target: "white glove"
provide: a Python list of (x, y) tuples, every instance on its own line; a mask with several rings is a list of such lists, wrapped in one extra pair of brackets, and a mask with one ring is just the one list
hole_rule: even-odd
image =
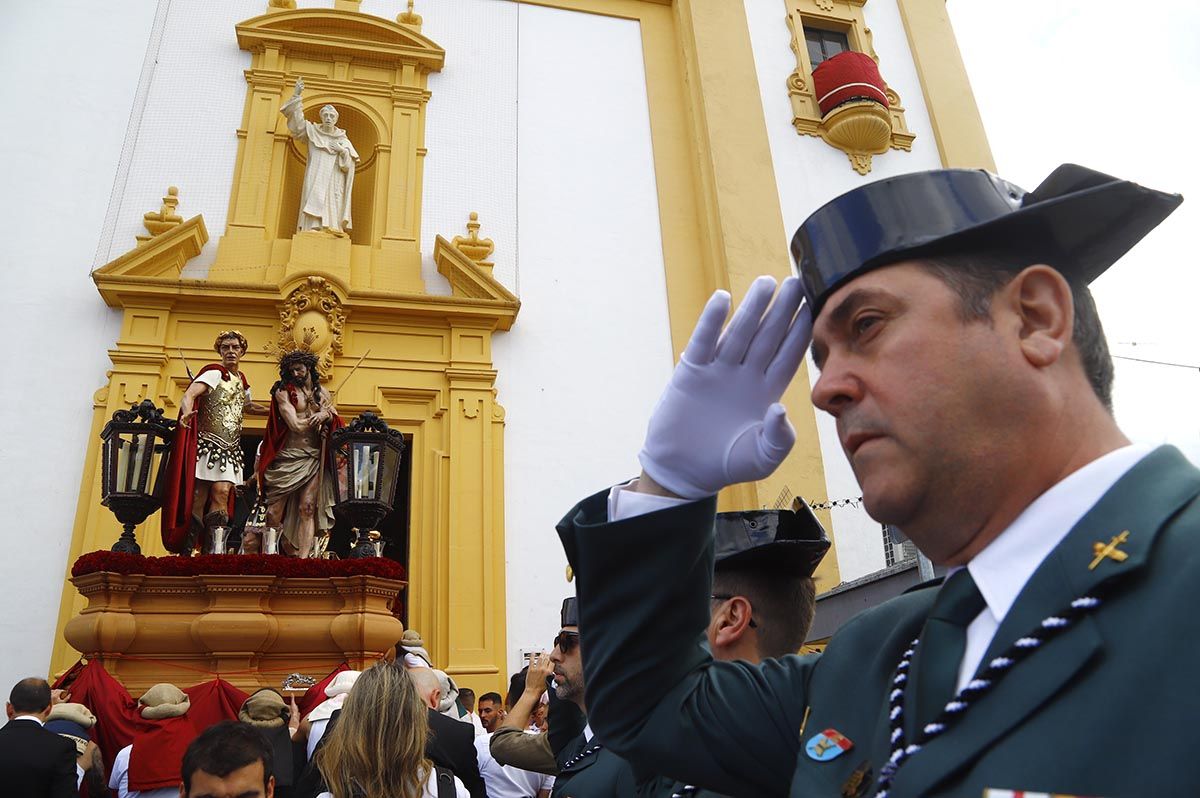
[(709, 299), (667, 387), (652, 414), (639, 460), (645, 473), (663, 487), (681, 497), (692, 500), (715, 494), (727, 485), (765, 478), (776, 469), (795, 443), (795, 433), (779, 400), (802, 362), (811, 338), (812, 317), (807, 306), (800, 308), (802, 293), (800, 281), (794, 277), (786, 278), (773, 305), (767, 309), (777, 284), (773, 277), (757, 277), (723, 335), (721, 329), (732, 303), (728, 292), (718, 291)]

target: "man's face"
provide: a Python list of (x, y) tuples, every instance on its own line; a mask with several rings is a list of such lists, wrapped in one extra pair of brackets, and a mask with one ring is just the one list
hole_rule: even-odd
[(554, 665), (554, 674), (553, 678), (557, 695), (561, 699), (571, 701), (582, 698), (584, 690), (584, 679), (582, 667), (578, 631), (578, 626), (564, 626), (558, 637), (557, 642), (550, 654), (550, 658)]
[(243, 352), (239, 339), (232, 337), (220, 339), (217, 345), (217, 350), (222, 360), (222, 364), (228, 368), (236, 368)]
[(963, 550), (995, 510), (1009, 475), (1019, 474), (1031, 453), (1027, 439), (1019, 436), (1030, 390), (1039, 389), (1020, 350), (1020, 325), (1015, 314), (997, 310), (999, 294), (993, 300), (992, 323), (961, 320), (957, 294), (918, 263), (910, 261), (869, 272), (838, 289), (828, 300), (814, 325), (813, 356), (822, 373), (812, 389), (812, 403), (835, 417), (841, 445), (861, 486), (866, 508), (874, 519), (900, 527), (934, 562), (946, 562)]
[(251, 764), (231, 772), (222, 778), (197, 769), (192, 775), (190, 789), (187, 792), (181, 783), (180, 788), (180, 798), (272, 798), (274, 791), (274, 777), (264, 780), (263, 762), (259, 760)]
[(323, 123), (327, 125), (334, 125), (338, 119), (338, 115), (336, 111), (330, 108), (323, 108), (320, 112), (320, 117)]
[(486, 731), (490, 732), (494, 732), (496, 728), (503, 718), (502, 708), (491, 699), (480, 699), (478, 702), (478, 715), (482, 724)]
[(307, 384), (308, 378), (308, 369), (307, 365), (301, 362), (297, 362), (292, 364), (289, 368), (289, 374), (293, 383), (299, 385)]

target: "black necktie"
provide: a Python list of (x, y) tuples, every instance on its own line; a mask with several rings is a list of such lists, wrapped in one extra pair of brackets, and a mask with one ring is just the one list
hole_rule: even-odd
[(985, 608), (986, 604), (967, 568), (962, 568), (951, 576), (940, 589), (920, 637), (918, 660), (915, 674), (917, 730), (934, 720), (955, 693), (959, 669), (965, 649), (967, 625)]

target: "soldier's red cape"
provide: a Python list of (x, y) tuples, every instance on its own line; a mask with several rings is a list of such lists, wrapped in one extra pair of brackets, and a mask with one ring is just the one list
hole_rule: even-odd
[[(285, 446), (288, 433), (288, 427), (280, 412), (274, 393), (273, 392), (270, 412), (256, 468), (257, 484), (260, 492), (264, 491), (265, 482), (264, 477), (266, 471), (277, 455)], [(298, 394), (295, 386), (288, 383), (285, 387), (291, 404), (298, 409)], [(343, 419), (335, 413), (330, 420), (330, 433), (345, 426)], [(320, 469), (326, 469), (326, 463), (321, 462)]]
[[(200, 403), (206, 401), (206, 396), (197, 399), (196, 412), (188, 426), (181, 424), (177, 426), (173, 445), (166, 469), (162, 476), (163, 500), (161, 519), (161, 533), (164, 547), (172, 553), (182, 553), (186, 546), (191, 523), (198, 441), (195, 421), (200, 415)], [(228, 369), (218, 364), (207, 364), (196, 374), (196, 378), (211, 370), (219, 371), (223, 380), (231, 379)], [(235, 494), (230, 491), (228, 514), (232, 518), (234, 511)], [(243, 372), (241, 378), (244, 390), (250, 387)]]

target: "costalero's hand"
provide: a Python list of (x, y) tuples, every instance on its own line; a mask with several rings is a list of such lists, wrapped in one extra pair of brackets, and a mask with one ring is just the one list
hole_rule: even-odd
[(795, 443), (795, 432), (779, 399), (801, 364), (811, 338), (811, 315), (807, 307), (801, 307), (802, 291), (797, 277), (785, 279), (772, 305), (776, 282), (772, 277), (759, 277), (753, 282), (725, 332), (720, 332), (732, 302), (726, 291), (716, 291), (703, 310), (691, 338), (652, 416), (639, 458), (645, 474), (668, 491), (688, 500), (713, 495), (727, 485), (761, 479), (774, 472)]

